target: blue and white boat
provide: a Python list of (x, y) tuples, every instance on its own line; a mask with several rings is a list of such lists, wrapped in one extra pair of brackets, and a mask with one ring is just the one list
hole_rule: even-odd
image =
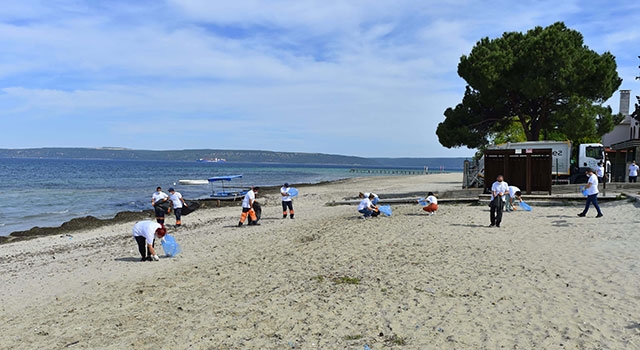
[(237, 185), (239, 186), (230, 186), (229, 184), (225, 185), (233, 180), (242, 178), (242, 175), (232, 175), (228, 176), (222, 176), (212, 177), (207, 180), (211, 186), (212, 191), (211, 198), (218, 200), (233, 201), (238, 199), (242, 199), (247, 193), (250, 189), (245, 186)]

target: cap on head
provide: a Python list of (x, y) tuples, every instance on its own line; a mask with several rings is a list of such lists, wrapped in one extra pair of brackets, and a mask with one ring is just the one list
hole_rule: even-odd
[(175, 189), (173, 188), (169, 188), (168, 191), (171, 192), (175, 192)]
[(260, 187), (256, 186), (257, 187), (253, 187), (253, 191), (256, 192), (258, 192), (260, 189)]
[(430, 196), (434, 196), (434, 193), (432, 192), (428, 192), (428, 194), (426, 195)]
[(289, 187), (289, 184), (288, 183), (284, 183), (284, 187)]

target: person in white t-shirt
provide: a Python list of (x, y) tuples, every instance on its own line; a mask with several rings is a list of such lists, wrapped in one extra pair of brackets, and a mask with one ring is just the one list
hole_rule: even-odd
[(427, 205), (423, 207), (423, 210), (427, 212), (429, 215), (433, 215), (437, 212), (438, 208), (438, 201), (433, 192), (428, 192), (427, 196), (425, 199), (425, 203), (426, 201)]
[(255, 210), (253, 208), (256, 196), (259, 191), (259, 187), (254, 187), (246, 193), (243, 199), (242, 206), (242, 212), (240, 220), (239, 219), (238, 227), (241, 227), (248, 215), (250, 219), (248, 225), (259, 225)]
[(181, 226), (181, 220), (182, 210), (183, 206), (187, 206), (187, 205), (182, 196), (180, 192), (176, 192), (174, 188), (169, 188), (169, 200), (171, 201), (176, 219), (176, 226), (179, 227)]
[(372, 204), (372, 201), (375, 197), (371, 194), (367, 197), (363, 198), (359, 204), (357, 209), (359, 213), (363, 214), (363, 218), (367, 219), (373, 216), (377, 216), (377, 210), (376, 206)]
[(598, 178), (599, 183), (603, 183), (604, 181), (605, 168), (603, 162), (599, 162), (596, 171), (596, 175)]
[(289, 190), (290, 188), (288, 183), (285, 183), (283, 187), (280, 190), (282, 198), (283, 218), (283, 219), (287, 217), (287, 209), (289, 210), (289, 214), (291, 219), (294, 219), (294, 213), (292, 196), (290, 195)]
[(603, 216), (600, 208), (598, 204), (597, 197), (599, 192), (598, 189), (598, 179), (596, 175), (591, 168), (585, 172), (588, 178), (588, 182), (586, 186), (585, 186), (587, 197), (585, 208), (582, 212), (577, 215), (580, 217), (585, 217), (589, 209), (590, 205), (592, 202), (598, 213), (596, 217), (597, 219)]
[(505, 210), (508, 212), (516, 210), (516, 209), (513, 204), (515, 200), (522, 202), (521, 192), (519, 188), (515, 186), (508, 186), (508, 191), (506, 195)]
[(503, 207), (505, 200), (505, 195), (508, 191), (508, 183), (504, 181), (503, 175), (498, 175), (495, 182), (492, 185), (491, 189), (492, 193), (490, 205), (490, 227), (495, 226), (499, 228), (502, 220), (502, 215)]
[(628, 178), (630, 183), (636, 183), (637, 181), (639, 166), (637, 165), (635, 160), (633, 160), (631, 164), (629, 166), (629, 174)]
[(163, 239), (166, 234), (166, 230), (163, 225), (152, 221), (140, 221), (134, 225), (132, 230), (133, 236), (138, 246), (140, 254), (142, 258), (141, 261), (158, 261), (159, 258), (154, 248), (155, 238)]
[(168, 195), (163, 192), (161, 187), (157, 187), (156, 191), (152, 195), (152, 205), (154, 209), (156, 217), (156, 221), (160, 224), (164, 224), (165, 217), (165, 213), (168, 209)]

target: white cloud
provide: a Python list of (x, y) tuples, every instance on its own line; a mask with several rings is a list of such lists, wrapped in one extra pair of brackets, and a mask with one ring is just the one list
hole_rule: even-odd
[[(63, 0), (50, 3), (33, 1), (12, 5), (0, 15), (0, 45), (11, 50), (0, 57), (0, 118), (11, 118), (49, 120), (57, 125), (94, 125), (99, 132), (78, 141), (148, 149), (148, 143), (135, 144), (146, 136), (171, 131), (189, 145), (184, 148), (248, 148), (236, 135), (244, 133), (251, 135), (257, 148), (292, 151), (324, 152), (376, 156), (432, 156), (472, 154), (464, 150), (446, 151), (439, 146), (434, 132), (444, 110), (460, 101), (465, 83), (455, 74), (460, 55), (468, 53), (476, 41), (485, 36), (496, 37), (505, 31), (522, 30), (563, 20), (570, 25), (588, 17), (590, 22), (606, 22), (596, 11), (578, 6), (579, 2), (530, 1), (516, 4), (505, 1), (481, 3), (468, 0), (451, 5), (433, 1), (253, 1), (215, 2), (203, 0), (170, 0), (167, 5), (156, 2), (134, 2), (114, 1), (101, 4)], [(637, 38), (638, 31), (608, 26), (597, 37), (601, 46), (621, 49)], [(41, 134), (42, 146), (55, 146), (58, 139), (47, 139), (46, 130), (32, 129), (28, 135), (18, 132), (2, 141), (1, 147), (13, 147), (26, 138)], [(372, 136), (379, 146), (367, 150), (358, 147)], [(16, 130), (29, 130), (28, 126), (17, 123)], [(621, 72), (632, 70), (625, 60)], [(96, 144), (72, 144), (91, 147)]]

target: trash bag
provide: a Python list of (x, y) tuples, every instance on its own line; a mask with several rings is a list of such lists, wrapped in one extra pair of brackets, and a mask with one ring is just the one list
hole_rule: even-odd
[(378, 209), (380, 212), (387, 216), (391, 216), (392, 214), (392, 210), (390, 206), (388, 205), (382, 205), (384, 206), (379, 206)]
[(201, 203), (193, 201), (189, 201), (184, 203), (188, 204), (186, 205), (188, 206), (183, 206), (182, 211), (182, 215), (185, 216), (193, 212), (199, 208)]
[(162, 240), (162, 246), (164, 251), (167, 256), (172, 257), (176, 256), (177, 255), (181, 252), (181, 248), (179, 244), (178, 244), (173, 236), (169, 234), (165, 234), (163, 242)]
[(532, 211), (531, 205), (530, 207), (526, 202), (523, 201), (519, 203), (520, 208), (521, 208), (526, 211)]
[(289, 188), (288, 194), (292, 197), (298, 196), (298, 192), (299, 193), (297, 189), (295, 188)]

